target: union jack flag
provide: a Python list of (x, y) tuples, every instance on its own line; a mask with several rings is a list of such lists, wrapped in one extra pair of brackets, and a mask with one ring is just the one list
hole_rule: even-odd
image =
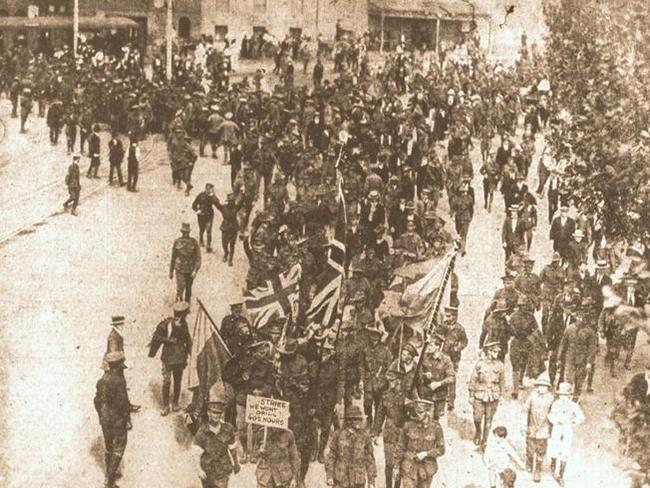
[(280, 274), (272, 279), (267, 281), (265, 286), (259, 287), (245, 292), (244, 301), (247, 309), (250, 315), (255, 329), (261, 329), (274, 317), (282, 318), (291, 315), (296, 316), (295, 311), (299, 297), (299, 283), (301, 276), (301, 266), (296, 264), (286, 272)]
[(328, 252), (327, 269), (320, 277), (319, 284), (307, 314), (308, 322), (320, 324), (326, 328), (332, 327), (336, 319), (344, 273), (344, 266), (346, 258), (346, 246), (345, 242), (347, 219), (346, 208), (340, 178), (338, 187), (339, 193), (338, 198), (339, 204), (334, 236), (331, 240)]

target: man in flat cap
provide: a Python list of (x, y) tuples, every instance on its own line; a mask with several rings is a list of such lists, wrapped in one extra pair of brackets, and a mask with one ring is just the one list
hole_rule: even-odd
[(181, 227), (181, 236), (175, 240), (173, 245), (169, 273), (169, 278), (172, 279), (175, 272), (177, 289), (176, 294), (176, 301), (184, 301), (191, 304), (192, 287), (193, 281), (201, 265), (201, 255), (199, 243), (196, 239), (190, 236), (190, 223), (183, 223)]
[(123, 372), (126, 367), (124, 353), (120, 351), (115, 351), (107, 354), (105, 358), (109, 368), (103, 375), (97, 383), (94, 404), (102, 429), (105, 446), (105, 465), (106, 469), (105, 488), (117, 488), (116, 481), (120, 464), (123, 456), (127, 441), (127, 432), (130, 428), (131, 418), (131, 404), (128, 397), (127, 387)]
[(159, 323), (153, 335), (150, 346), (149, 357), (153, 359), (162, 345), (161, 355), (163, 380), (162, 391), (162, 407), (161, 416), (169, 415), (169, 401), (172, 376), (174, 381), (172, 409), (176, 413), (179, 409), (179, 402), (183, 372), (187, 364), (187, 359), (192, 347), (192, 343), (186, 319), (190, 304), (186, 302), (176, 302), (174, 306), (174, 316), (166, 319)]

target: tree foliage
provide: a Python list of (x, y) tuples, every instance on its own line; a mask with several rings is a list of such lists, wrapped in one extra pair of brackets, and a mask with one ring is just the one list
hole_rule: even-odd
[(586, 212), (600, 215), (608, 238), (646, 239), (650, 233), (650, 67), (650, 2), (642, 0), (557, 0), (545, 4), (545, 15), (549, 31), (546, 47), (546, 63), (553, 92), (551, 111), (552, 123), (548, 141), (553, 154), (568, 161), (566, 178)]

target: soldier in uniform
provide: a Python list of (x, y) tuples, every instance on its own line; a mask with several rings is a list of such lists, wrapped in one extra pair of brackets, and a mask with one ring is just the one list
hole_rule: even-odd
[(586, 323), (582, 314), (577, 314), (573, 322), (569, 324), (564, 332), (559, 349), (558, 358), (560, 362), (562, 371), (561, 380), (566, 381), (574, 385), (574, 401), (577, 401), (581, 393), (583, 384), (588, 375), (595, 363), (598, 339), (596, 334)]
[(339, 343), (337, 347), (337, 358), (338, 362), (337, 377), (337, 403), (336, 412), (340, 415), (344, 407), (352, 403), (353, 399), (358, 399), (362, 397), (362, 382), (364, 374), (365, 350), (367, 344), (366, 337), (359, 328), (356, 319), (350, 311), (353, 307), (345, 307), (341, 321)]
[(506, 313), (508, 307), (505, 300), (499, 298), (495, 306), (484, 321), (481, 333), (479, 339), (479, 347), (483, 348), (486, 343), (494, 342), (498, 342), (500, 347), (499, 352), (498, 359), (503, 362), (508, 351), (508, 346), (512, 333)]
[(290, 409), (289, 428), (294, 434), (300, 457), (299, 480), (301, 481), (305, 479), (309, 466), (314, 445), (314, 426), (315, 410), (312, 404), (309, 392), (310, 386), (310, 376), (308, 370), (306, 369), (300, 371), (296, 370), (289, 383), (288, 381), (281, 392), (282, 398), (290, 403)]
[(294, 433), (290, 430), (269, 427), (266, 438), (259, 451), (259, 460), (256, 471), (257, 488), (288, 488), (302, 485), (300, 474), (300, 454), (296, 445)]
[(471, 375), (469, 383), (469, 396), (473, 406), (473, 416), (475, 429), (474, 444), (484, 450), (489, 434), (493, 418), (500, 400), (505, 392), (505, 372), (503, 363), (498, 360), (499, 342), (488, 342), (484, 346), (485, 357), (478, 360)]
[(194, 438), (192, 449), (197, 463), (197, 471), (203, 488), (227, 488), (230, 476), (234, 471), (235, 475), (240, 471), (240, 467), (235, 449), (235, 428), (224, 420), (225, 403), (218, 388), (218, 383), (210, 390), (207, 405), (208, 421), (200, 426)]
[(404, 264), (420, 261), (425, 253), (425, 244), (421, 237), (417, 234), (415, 218), (412, 214), (407, 217), (406, 232), (401, 235), (394, 244), (395, 253), (403, 260)]
[(399, 462), (396, 458), (400, 434), (406, 419), (406, 400), (411, 397), (411, 389), (416, 365), (414, 360), (418, 353), (416, 345), (408, 341), (399, 353), (400, 357), (394, 360), (385, 375), (388, 383), (388, 388), (384, 394), (385, 420), (383, 431), (383, 440), (385, 468), (386, 487), (393, 488), (393, 478), (399, 479)]
[(400, 466), (399, 476), (402, 488), (427, 488), (431, 486), (433, 478), (438, 469), (437, 459), (445, 454), (445, 447), (444, 436), (442, 428), (436, 419), (432, 417), (433, 403), (426, 400), (419, 399), (412, 402), (410, 419), (406, 420), (400, 434), (395, 457)]
[(75, 155), (69, 167), (65, 178), (65, 182), (69, 193), (69, 198), (63, 203), (63, 207), (66, 212), (70, 206), (70, 211), (72, 215), (77, 215), (77, 207), (79, 202), (81, 186), (80, 185), (80, 174), (78, 162), (81, 158), (79, 156)]
[(31, 112), (33, 104), (32, 97), (32, 92), (29, 87), (25, 87), (22, 92), (20, 103), (20, 132), (25, 134), (26, 130), (25, 126), (28, 118), (28, 117)]
[(526, 437), (526, 464), (528, 471), (533, 473), (533, 482), (540, 482), (541, 478), (541, 468), (542, 468), (547, 449), (548, 440), (550, 436), (551, 426), (548, 420), (548, 414), (554, 401), (554, 397), (550, 390), (551, 386), (550, 379), (547, 374), (542, 374), (535, 380), (534, 385), (535, 388), (527, 400), (524, 406), (521, 418), (522, 430)]
[(383, 333), (380, 329), (373, 327), (366, 330), (369, 335), (369, 345), (364, 354), (364, 409), (367, 420), (367, 424), (373, 436), (377, 437), (380, 435), (384, 421), (385, 414), (383, 402), (383, 395), (387, 388), (386, 373), (390, 365), (392, 358), (390, 350), (387, 345), (381, 342), (381, 338)]
[(368, 431), (363, 427), (364, 417), (360, 407), (353, 405), (346, 408), (344, 426), (334, 431), (330, 440), (329, 451), (326, 457), (325, 469), (327, 481), (327, 485), (336, 488), (374, 488), (376, 476), (376, 469), (372, 437)]
[(434, 334), (431, 339), (432, 343), (430, 347), (426, 350), (425, 355), (421, 363), (421, 368), (416, 379), (416, 385), (419, 397), (427, 400), (433, 402), (433, 417), (437, 421), (444, 413), (449, 391), (449, 386), (455, 382), (455, 370), (451, 359), (443, 352), (445, 337), (439, 334)]
[(175, 240), (172, 249), (169, 273), (169, 278), (172, 279), (175, 271), (177, 289), (176, 296), (176, 300), (191, 303), (192, 285), (194, 279), (201, 265), (201, 255), (199, 243), (193, 238), (189, 236), (190, 232), (190, 223), (183, 223), (181, 227), (181, 237)]
[(237, 217), (238, 208), (236, 204), (234, 194), (231, 193), (226, 196), (226, 204), (224, 205), (220, 203), (216, 206), (222, 215), (222, 222), (220, 228), (222, 235), (222, 246), (224, 254), (223, 262), (228, 262), (228, 266), (232, 266), (237, 235), (239, 228)]
[(465, 182), (459, 187), (459, 194), (454, 197), (452, 201), (453, 203), (452, 211), (455, 217), (456, 232), (458, 233), (461, 242), (460, 247), (461, 256), (464, 256), (466, 252), (466, 244), (469, 227), (474, 213), (474, 198), (469, 189), (469, 183)]
[(105, 444), (106, 488), (118, 488), (115, 483), (120, 464), (123, 456), (127, 441), (127, 432), (131, 427), (131, 404), (128, 397), (126, 381), (123, 372), (126, 367), (124, 353), (119, 351), (115, 351), (107, 354), (105, 359), (109, 367), (97, 383), (94, 405), (99, 417)]
[(561, 293), (555, 301), (559, 302), (548, 322), (546, 338), (549, 354), (550, 352), (549, 363), (549, 374), (552, 384), (556, 385), (556, 376), (558, 372), (558, 363), (560, 343), (567, 327), (574, 319), (574, 298), (569, 294)]
[(333, 327), (330, 334), (322, 338), (315, 337), (317, 341), (323, 341), (322, 348), (322, 359), (310, 363), (309, 370), (311, 379), (310, 390), (312, 398), (312, 406), (315, 410), (315, 419), (320, 430), (317, 458), (320, 463), (324, 463), (325, 457), (324, 455), (334, 418), (334, 411), (337, 400), (337, 378), (338, 362), (335, 350), (335, 333)]
[(535, 317), (529, 308), (529, 303), (527, 298), (523, 295), (519, 297), (517, 310), (512, 314), (510, 322), (513, 338), (510, 344), (510, 359), (512, 367), (513, 381), (512, 398), (517, 400), (519, 391), (523, 386), (523, 378), (527, 367), (532, 346), (530, 341), (530, 337), (538, 327), (536, 321)]
[(252, 327), (249, 321), (243, 314), (243, 302), (230, 303), (231, 312), (222, 319), (220, 333), (230, 352), (234, 356), (239, 354), (243, 348), (247, 348), (250, 344), (252, 340)]
[(561, 260), (561, 256), (558, 252), (554, 252), (551, 263), (545, 266), (540, 274), (542, 317), (542, 330), (546, 335), (547, 324), (551, 313), (554, 300), (559, 295), (562, 290), (562, 285), (564, 281), (565, 273), (560, 264)]
[(204, 234), (206, 234), (206, 240), (207, 246), (206, 250), (208, 253), (212, 253), (212, 249), (211, 245), (212, 241), (212, 225), (214, 217), (214, 211), (213, 206), (219, 208), (219, 201), (214, 192), (214, 185), (208, 182), (205, 187), (205, 191), (198, 194), (193, 203), (192, 208), (197, 214), (199, 229), (199, 240), (200, 246), (204, 246)]
[(186, 319), (190, 304), (186, 302), (177, 302), (174, 306), (174, 317), (167, 318), (158, 324), (155, 330), (150, 344), (149, 357), (154, 358), (158, 350), (162, 346), (161, 360), (163, 381), (162, 390), (162, 407), (161, 416), (169, 415), (169, 401), (172, 376), (174, 381), (172, 409), (175, 413), (180, 409), (178, 404), (180, 396), (183, 372), (187, 364), (187, 360), (192, 348), (192, 343)]
[(287, 338), (285, 342), (277, 347), (277, 351), (279, 355), (278, 369), (277, 374), (278, 378), (277, 382), (278, 390), (282, 393), (296, 384), (296, 378), (303, 378), (308, 372), (308, 363), (304, 356), (298, 352), (298, 341), (293, 338)]
[[(454, 366), (454, 369), (457, 375), (462, 352), (468, 346), (468, 341), (465, 329), (457, 320), (458, 316), (458, 308), (454, 306), (446, 306), (442, 329), (441, 331), (445, 337), (443, 351), (451, 360)], [(447, 409), (453, 412), (456, 395), (456, 383), (454, 374), (454, 381), (449, 386)]]
[(513, 312), (517, 305), (517, 302), (520, 294), (515, 287), (515, 278), (508, 274), (501, 277), (504, 286), (496, 291), (494, 295), (490, 306), (488, 309), (488, 314), (500, 299), (505, 301), (507, 305), (507, 311), (509, 316)]
[(621, 319), (615, 315), (615, 308), (603, 308), (598, 320), (599, 324), (599, 329), (601, 336), (606, 340), (606, 346), (605, 365), (609, 367), (610, 375), (613, 379), (617, 377), (617, 370), (616, 363), (620, 356), (620, 351), (622, 346), (623, 338), (622, 334), (624, 325)]
[(528, 257), (524, 259), (524, 264), (523, 271), (516, 276), (515, 281), (515, 288), (527, 298), (532, 305), (534, 310), (538, 310), (540, 307), (541, 285), (541, 280), (533, 271), (535, 260)]

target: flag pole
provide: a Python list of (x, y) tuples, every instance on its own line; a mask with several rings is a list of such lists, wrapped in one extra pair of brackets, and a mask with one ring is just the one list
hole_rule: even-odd
[(428, 342), (427, 338), (437, 324), (436, 318), (440, 308), (445, 289), (448, 283), (455, 264), (458, 251), (455, 249), (452, 255), (445, 271), (432, 313), (425, 329), (423, 329), (423, 345), (414, 374), (409, 391), (411, 394), (416, 390), (418, 374), (421, 369), (424, 357), (428, 346)]
[(218, 339), (224, 347), (229, 356), (232, 357), (232, 354), (229, 349), (227, 345), (223, 339), (219, 330), (215, 322), (212, 318), (204, 305), (201, 300), (197, 296), (197, 301), (201, 309), (207, 318), (211, 322), (213, 332), (215, 332)]

